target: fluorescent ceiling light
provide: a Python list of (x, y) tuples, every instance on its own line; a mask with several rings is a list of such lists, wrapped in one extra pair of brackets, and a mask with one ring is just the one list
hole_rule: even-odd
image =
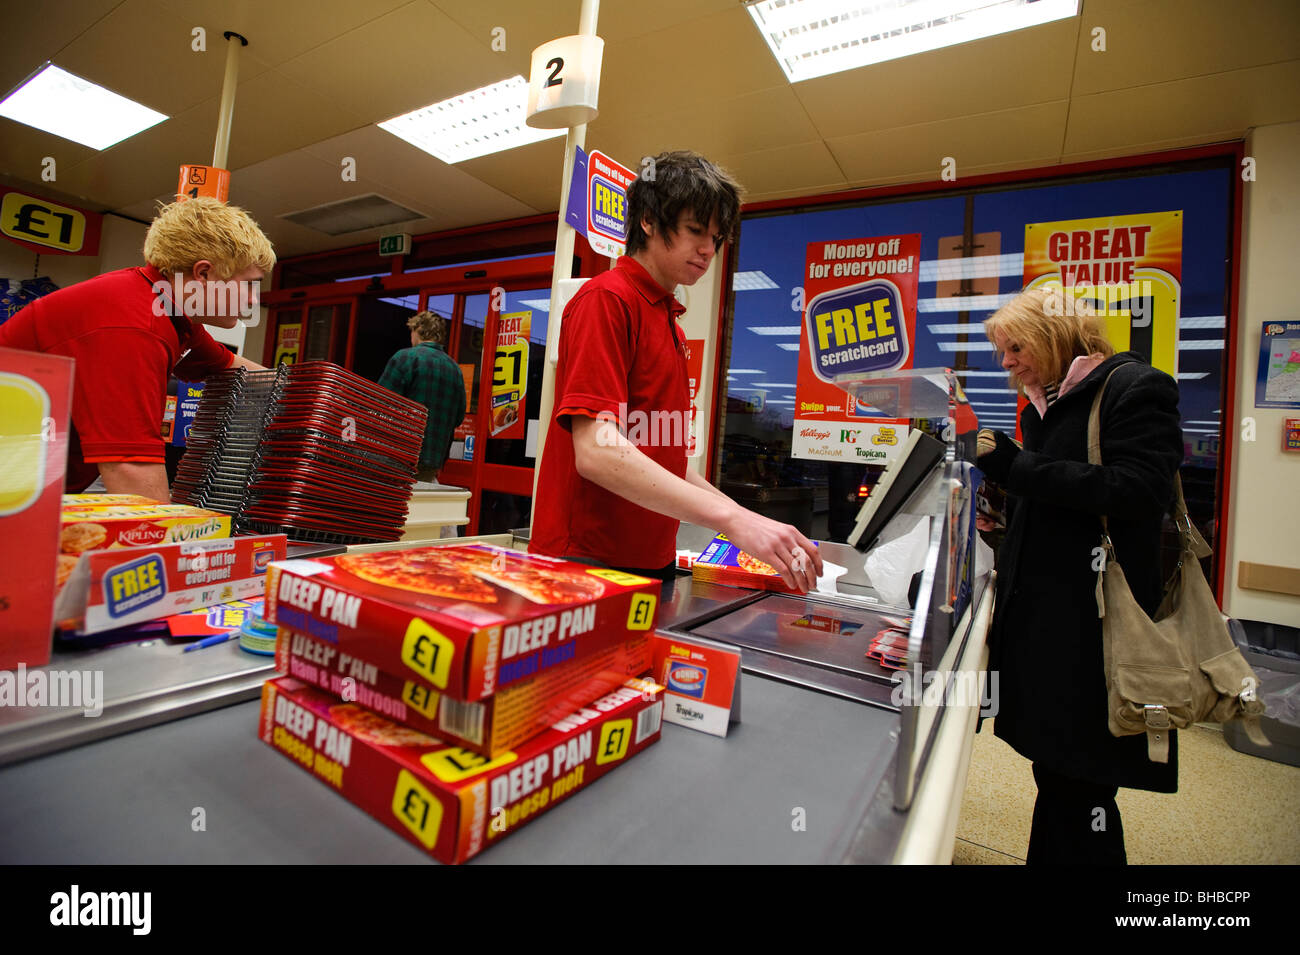
[(522, 76), (517, 75), (506, 80), (458, 95), (377, 124), (381, 128), (450, 164), (565, 135), (566, 129), (536, 129), (525, 124), (528, 84)]
[(728, 375), (753, 374), (767, 374), (767, 370), (755, 369), (740, 369), (730, 368), (726, 370)]
[(783, 350), (798, 352), (799, 348), (799, 343), (777, 343), (777, 347)]
[(937, 343), (940, 351), (945, 352), (991, 352), (995, 350), (992, 342), (978, 340), (965, 343), (951, 342), (942, 341)]
[(1188, 341), (1178, 341), (1178, 350), (1221, 350), (1226, 346), (1222, 340), (1190, 340)]
[(959, 323), (949, 324), (927, 325), (927, 329), (933, 334), (958, 334), (965, 333), (983, 336), (985, 332), (982, 322), (976, 321), (963, 324)]
[(98, 150), (103, 150), (165, 120), (169, 117), (48, 63), (20, 87), (0, 103), (0, 115)]
[(1198, 316), (1196, 317), (1181, 317), (1178, 322), (1179, 329), (1221, 329), (1225, 327), (1225, 316)]
[(793, 388), (797, 387), (795, 383), (784, 383), (762, 382), (756, 382), (755, 385), (759, 387), (772, 388)]
[(792, 326), (748, 326), (748, 330), (755, 334), (763, 336), (798, 336), (802, 330), (800, 325)]
[(772, 52), (792, 83), (1075, 16), (1079, 0), (874, 0), (752, 0), (746, 6)]
[(967, 370), (955, 370), (954, 374), (959, 377), (997, 377), (1007, 379), (1009, 373), (1005, 371)]
[(1180, 372), (1175, 376), (1179, 380), (1194, 380), (1203, 378), (1208, 376), (1209, 372)]
[(919, 263), (918, 278), (920, 282), (929, 282), (967, 278), (1001, 277), (1010, 275), (1021, 276), (1023, 272), (1023, 253), (1009, 253), (1000, 255), (981, 255), (960, 258), (925, 260)]
[(770, 279), (762, 270), (738, 272), (734, 275), (733, 290), (740, 291), (770, 289), (780, 287)]
[(529, 299), (527, 300), (519, 300), (519, 304), (535, 310), (549, 312), (550, 304), (550, 299)]
[(945, 312), (994, 310), (1005, 304), (1017, 296), (1018, 292), (995, 295), (957, 296), (945, 298), (935, 298), (919, 299), (917, 303), (917, 312)]
[(1214, 426), (1217, 428), (1221, 424), (1219, 421), (1211, 420), (1196, 420), (1194, 421), (1185, 421), (1183, 425), (1191, 425)]

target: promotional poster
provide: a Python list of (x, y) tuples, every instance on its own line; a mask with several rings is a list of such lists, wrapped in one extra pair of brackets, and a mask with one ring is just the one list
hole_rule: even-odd
[(792, 457), (885, 465), (893, 457), (908, 435), (907, 419), (885, 418), (879, 408), (853, 401), (836, 382), (912, 367), (915, 336), (920, 234), (816, 242), (808, 245), (805, 274), (805, 307), (800, 336)]

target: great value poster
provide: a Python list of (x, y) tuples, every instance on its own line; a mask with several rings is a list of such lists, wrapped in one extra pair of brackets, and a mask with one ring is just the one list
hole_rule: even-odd
[(1026, 224), (1023, 279), (1027, 289), (1050, 285), (1068, 288), (1078, 298), (1089, 301), (1106, 318), (1109, 337), (1117, 352), (1132, 350), (1143, 354), (1154, 366), (1173, 376), (1177, 373), (1177, 338), (1181, 285), (1182, 211), (1172, 211)]
[(499, 316), (492, 385), (491, 416), (489, 432), (492, 437), (505, 439), (525, 437), (524, 406), (528, 375), (529, 344), (531, 329), (531, 311), (520, 311)]
[(883, 418), (877, 408), (855, 401), (836, 383), (871, 373), (911, 368), (915, 336), (920, 234), (816, 242), (808, 244), (804, 285), (806, 305), (801, 326), (792, 452), (798, 458), (884, 464), (894, 457), (908, 436), (907, 418)]

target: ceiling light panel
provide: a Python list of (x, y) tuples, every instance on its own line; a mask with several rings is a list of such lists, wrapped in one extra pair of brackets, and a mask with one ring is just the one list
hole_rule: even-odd
[(1075, 16), (1079, 0), (856, 0), (754, 0), (746, 5), (763, 38), (792, 83)]
[(113, 92), (51, 64), (47, 64), (0, 103), (0, 115), (10, 119), (101, 151), (168, 119), (166, 115)]
[(566, 129), (536, 129), (525, 124), (528, 93), (528, 83), (520, 74), (506, 80), (458, 95), (377, 124), (381, 128), (446, 162), (452, 164), (565, 135)]

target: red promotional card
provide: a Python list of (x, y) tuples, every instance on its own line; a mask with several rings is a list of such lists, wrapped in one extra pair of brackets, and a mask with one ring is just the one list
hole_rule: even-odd
[(664, 719), (669, 722), (696, 729), (717, 736), (726, 736), (730, 723), (740, 721), (740, 676), (741, 654), (739, 649), (694, 637), (669, 636), (656, 633), (653, 638), (654, 679), (666, 687)]
[(74, 362), (70, 359), (38, 353), (0, 348), (0, 669), (42, 665), (50, 661), (54, 598), (59, 559), (60, 513), (66, 465)]

